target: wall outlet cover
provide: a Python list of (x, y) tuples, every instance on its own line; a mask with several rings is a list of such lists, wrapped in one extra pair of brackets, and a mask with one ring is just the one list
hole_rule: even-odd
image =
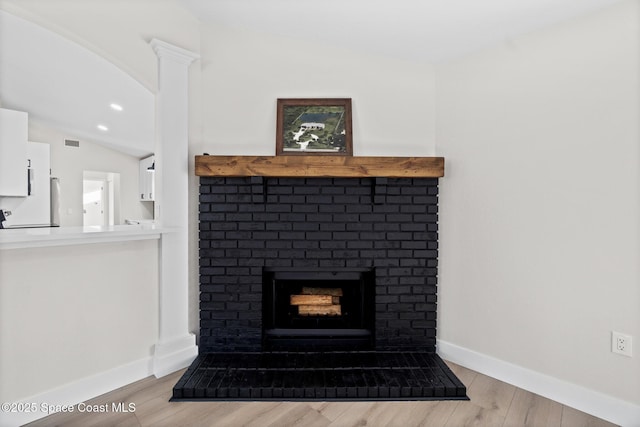
[(632, 357), (632, 336), (620, 332), (612, 331), (612, 352), (630, 357)]

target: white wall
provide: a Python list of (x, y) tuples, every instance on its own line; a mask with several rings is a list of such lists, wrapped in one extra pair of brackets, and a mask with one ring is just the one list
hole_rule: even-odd
[(111, 172), (120, 174), (120, 201), (119, 218), (115, 218), (115, 224), (122, 224), (125, 219), (153, 219), (153, 203), (139, 201), (139, 159), (81, 138), (79, 147), (66, 147), (64, 139), (76, 139), (71, 135), (56, 131), (41, 125), (31, 122), (29, 129), (29, 136), (31, 140), (35, 140), (49, 144), (51, 148), (51, 176), (60, 178), (60, 226), (83, 226), (83, 171)]
[(0, 251), (0, 367), (0, 401), (17, 401), (141, 359), (149, 358), (158, 335), (158, 298), (157, 291), (158, 253), (156, 240), (137, 241), (57, 247), (4, 250)]
[(625, 1), (601, 12), (510, 41), (504, 45), (437, 68), (437, 151), (447, 159), (446, 176), (441, 182), (440, 234), (439, 339), (444, 341), (630, 402), (640, 403), (640, 365), (637, 353), (631, 359), (611, 353), (610, 332), (615, 329), (640, 338), (640, 295), (638, 261), (640, 253), (639, 116), (640, 75), (639, 58), (640, 11), (638, 1)]
[(353, 134), (354, 155), (435, 155), (435, 95), (433, 66), (369, 56), (340, 48), (305, 43), (289, 38), (219, 27), (204, 27), (202, 43), (203, 115), (206, 119), (203, 126), (203, 151), (213, 154), (275, 155), (276, 98), (352, 98)]

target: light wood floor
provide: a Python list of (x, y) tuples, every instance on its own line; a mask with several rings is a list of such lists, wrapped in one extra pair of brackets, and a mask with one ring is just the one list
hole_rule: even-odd
[(168, 402), (174, 385), (182, 375), (183, 371), (158, 379), (150, 377), (91, 400), (86, 404), (110, 406), (114, 403), (135, 403), (135, 411), (127, 413), (92, 413), (56, 414), (36, 421), (28, 426), (124, 426), (245, 426), (268, 427), (299, 426), (303, 427), (390, 426), (406, 427), (417, 426), (432, 426), (455, 427), (469, 426), (506, 427), (536, 426), (551, 427), (589, 427), (614, 426), (609, 423), (555, 402), (454, 364), (448, 364), (466, 386), (470, 401), (394, 402)]

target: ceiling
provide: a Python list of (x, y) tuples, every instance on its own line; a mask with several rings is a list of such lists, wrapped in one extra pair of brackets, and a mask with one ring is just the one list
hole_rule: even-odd
[[(177, 0), (206, 25), (222, 25), (295, 38), (306, 41), (407, 60), (433, 63), (450, 60), (530, 31), (616, 3), (621, 0), (397, 0), (393, 2), (378, 0)], [(70, 138), (87, 139), (135, 156), (142, 157), (154, 152), (154, 94), (121, 70), (101, 57), (59, 35), (11, 14), (0, 11), (0, 99), (2, 107), (28, 111), (32, 121), (37, 121), (69, 134)], [(112, 103), (121, 104), (123, 111), (115, 111), (108, 106)], [(109, 130), (98, 130), (97, 125), (105, 125)]]
[[(155, 95), (130, 76), (100, 56), (57, 34), (16, 16), (0, 11), (0, 99), (3, 107), (28, 112), (30, 122), (38, 122), (66, 134), (65, 139), (88, 140), (140, 158), (154, 152), (154, 125)], [(119, 112), (111, 107), (112, 103), (120, 105), (123, 109)], [(98, 125), (106, 127), (101, 130)]]
[(621, 0), (373, 0), (179, 0), (203, 22), (243, 28), (362, 51), (368, 53), (422, 62), (438, 62), (450, 60), (530, 31), (610, 5)]

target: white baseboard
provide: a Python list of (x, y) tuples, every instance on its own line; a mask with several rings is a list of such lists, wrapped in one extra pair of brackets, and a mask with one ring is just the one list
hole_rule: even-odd
[(594, 416), (625, 427), (640, 427), (640, 406), (632, 403), (525, 368), (495, 358), (442, 340), (437, 340), (437, 352), (442, 358), (467, 368), (563, 404)]
[(39, 394), (26, 399), (21, 399), (16, 408), (23, 409), (25, 405), (33, 405), (26, 408), (35, 410), (31, 412), (0, 412), (0, 427), (16, 427), (31, 422), (49, 415), (46, 411), (46, 406), (67, 405), (75, 405), (152, 375), (152, 358), (148, 357), (80, 380)]
[(153, 362), (153, 374), (158, 378), (172, 373), (189, 366), (198, 354), (198, 347), (196, 346), (195, 335), (191, 334), (187, 334), (186, 336), (175, 339), (170, 342), (159, 344), (155, 346)]

